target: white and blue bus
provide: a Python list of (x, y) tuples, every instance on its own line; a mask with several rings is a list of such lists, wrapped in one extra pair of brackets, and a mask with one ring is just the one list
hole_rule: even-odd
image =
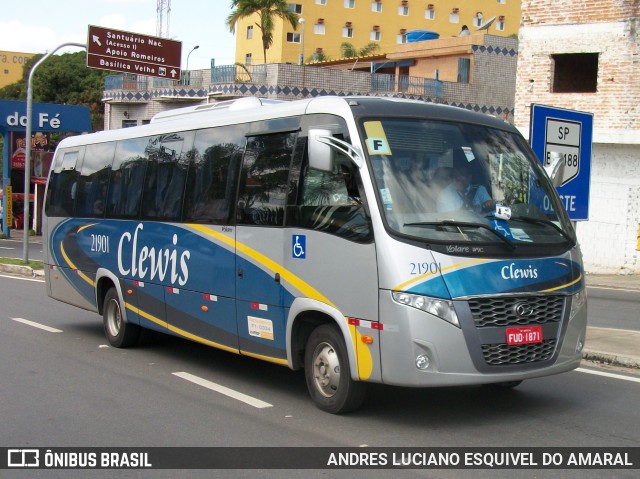
[(309, 393), (320, 409), (339, 414), (361, 405), (366, 382), (415, 387), (481, 384), (518, 385), (522, 380), (564, 372), (578, 367), (586, 333), (586, 301), (584, 275), (575, 233), (550, 180), (517, 129), (498, 119), (453, 107), (396, 99), (330, 96), (291, 102), (250, 98), (161, 112), (147, 125), (67, 138), (58, 145), (48, 183), (44, 212), (46, 288), (51, 297), (102, 315), (107, 338), (114, 347), (134, 346), (143, 327), (168, 333), (228, 351), (304, 370)]

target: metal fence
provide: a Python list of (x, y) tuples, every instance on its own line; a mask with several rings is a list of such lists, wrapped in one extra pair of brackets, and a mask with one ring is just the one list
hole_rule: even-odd
[(288, 64), (277, 64), (246, 66), (237, 64), (214, 67), (211, 71), (211, 84), (248, 84), (260, 86), (273, 86), (303, 89), (365, 94), (369, 93), (386, 94), (394, 94), (398, 93), (433, 98), (442, 98), (442, 82), (438, 80), (405, 75), (381, 74), (355, 71)]
[(228, 85), (239, 85), (285, 89), (298, 92), (297, 96), (305, 96), (309, 94), (338, 94), (342, 95), (353, 94), (402, 94), (435, 99), (442, 99), (442, 82), (438, 80), (404, 75), (383, 74), (291, 64), (274, 64), (247, 66), (237, 64), (220, 66), (205, 70), (183, 71), (181, 81), (131, 74), (110, 75), (105, 78), (105, 91), (114, 90), (145, 92), (159, 88), (167, 88), (205, 90), (213, 86)]

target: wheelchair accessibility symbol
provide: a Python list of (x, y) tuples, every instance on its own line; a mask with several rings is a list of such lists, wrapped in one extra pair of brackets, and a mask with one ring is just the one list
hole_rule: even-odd
[(299, 259), (306, 259), (306, 235), (292, 235), (292, 257)]

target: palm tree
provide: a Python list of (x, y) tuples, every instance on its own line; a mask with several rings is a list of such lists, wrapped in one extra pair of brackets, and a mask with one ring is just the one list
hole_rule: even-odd
[(378, 43), (371, 42), (366, 45), (358, 50), (351, 43), (347, 42), (343, 42), (340, 46), (343, 59), (344, 58), (350, 58), (361, 57), (369, 55), (377, 51), (380, 47)]
[(274, 19), (279, 16), (284, 22), (288, 21), (295, 30), (298, 24), (298, 15), (289, 10), (289, 6), (287, 0), (232, 0), (231, 5), (232, 9), (235, 8), (227, 18), (226, 23), (231, 33), (235, 33), (236, 23), (242, 19), (258, 13), (260, 20), (256, 25), (260, 30), (262, 39), (264, 62), (266, 64), (266, 53), (272, 44), (273, 40)]

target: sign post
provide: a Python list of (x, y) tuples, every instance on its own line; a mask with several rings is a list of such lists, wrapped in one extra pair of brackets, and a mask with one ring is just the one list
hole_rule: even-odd
[(174, 40), (90, 25), (88, 29), (87, 50), (87, 67), (157, 77), (172, 80), (180, 80), (181, 72), (181, 59), (182, 43)]
[(588, 220), (589, 214), (589, 199), (593, 128), (593, 114), (535, 104), (532, 103), (530, 127), (530, 145), (544, 166), (550, 165), (553, 159), (559, 158), (564, 164), (562, 178), (557, 189), (559, 195), (572, 221)]

